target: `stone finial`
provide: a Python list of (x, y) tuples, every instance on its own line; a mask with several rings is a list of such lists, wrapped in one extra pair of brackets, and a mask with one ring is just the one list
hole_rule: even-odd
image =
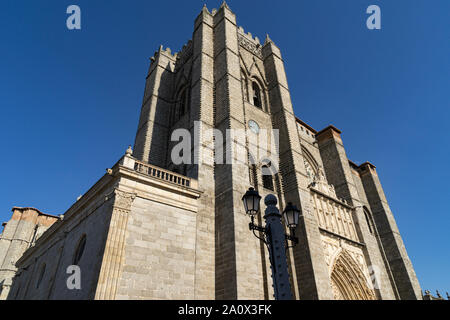
[(82, 195), (80, 195), (77, 197), (77, 201), (79, 201), (82, 197)]
[(202, 8), (202, 13), (204, 14), (208, 13), (206, 14), (210, 14), (210, 13), (207, 7), (206, 3), (205, 2)]
[(126, 151), (126, 155), (131, 156), (132, 156), (133, 152), (131, 145), (130, 144)]
[(450, 297), (448, 292), (446, 292), (447, 300), (450, 300)]
[(264, 44), (266, 44), (272, 42), (272, 41), (269, 36), (270, 35), (266, 34), (266, 38)]
[(438, 290), (436, 290), (436, 293), (438, 298), (442, 298), (442, 297)]
[(230, 9), (225, 0), (224, 0), (221, 5), (220, 8), (224, 8), (222, 7), (229, 9), (230, 11)]

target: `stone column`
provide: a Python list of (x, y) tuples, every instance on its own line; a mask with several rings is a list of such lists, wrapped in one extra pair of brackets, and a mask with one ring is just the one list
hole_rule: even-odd
[(375, 166), (369, 163), (366, 163), (360, 166), (361, 173), (361, 177), (364, 187), (381, 240), (401, 299), (413, 300), (422, 299), (422, 292), (416, 275), (411, 262), (409, 258), (401, 236), (394, 218), (387, 201), (376, 170)]
[(280, 143), (279, 147), (280, 169), (282, 177), (285, 202), (291, 202), (301, 207), (302, 213), (297, 230), (299, 245), (294, 248), (295, 269), (300, 299), (333, 299), (331, 286), (322, 246), (318, 225), (311, 206), (310, 197), (310, 192), (308, 188), (308, 180), (304, 163), (294, 114), (283, 62), (279, 48), (267, 37), (262, 50), (267, 80), (269, 84), (269, 92), (270, 108), (274, 129), (279, 129)]
[(115, 188), (114, 193), (109, 196), (112, 201), (112, 214), (104, 251), (95, 297), (96, 300), (114, 300), (116, 295), (119, 280), (124, 261), (124, 253), (125, 237), (128, 219), (131, 209), (132, 203), (137, 194), (124, 192)]

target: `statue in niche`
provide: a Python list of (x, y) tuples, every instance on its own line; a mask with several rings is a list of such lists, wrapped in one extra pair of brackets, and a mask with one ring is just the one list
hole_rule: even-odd
[(312, 181), (313, 183), (315, 174), (309, 162), (305, 159), (304, 158), (305, 170), (306, 168), (306, 173), (311, 183)]
[(322, 167), (323, 166), (319, 166), (316, 174), (314, 177), (314, 181), (319, 182), (326, 182), (326, 179), (325, 174)]

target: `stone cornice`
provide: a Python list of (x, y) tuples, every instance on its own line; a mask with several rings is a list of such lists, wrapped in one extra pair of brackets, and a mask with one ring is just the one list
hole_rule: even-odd
[(365, 244), (348, 238), (338, 234), (330, 231), (326, 229), (319, 227), (319, 230), (322, 232), (337, 238), (340, 239), (341, 239), (350, 243), (356, 245), (360, 247), (365, 247)]
[(302, 125), (311, 131), (315, 134), (319, 133), (313, 128), (309, 125), (297, 117), (295, 117), (297, 123), (301, 124)]
[(330, 200), (351, 210), (352, 210), (356, 209), (352, 206), (348, 204), (347, 204), (340, 200), (330, 196), (318, 190), (311, 186), (310, 185), (309, 189), (314, 192)]
[[(124, 178), (139, 182), (145, 185), (150, 185), (162, 189), (168, 190), (181, 195), (195, 199), (199, 198), (202, 192), (192, 187), (183, 186), (150, 176), (144, 174), (129, 168), (124, 165), (125, 159), (134, 159), (125, 155), (114, 165), (112, 169), (108, 169), (106, 174), (102, 177), (77, 201), (65, 212), (63, 219), (56, 222), (43, 233), (37, 240), (34, 246), (28, 248), (17, 262), (17, 265), (23, 264), (37, 251), (45, 250), (57, 243), (75, 226), (87, 217), (93, 213), (106, 202), (114, 198), (107, 195), (116, 192), (127, 192), (127, 190), (118, 190), (118, 186), (120, 179)], [(44, 248), (43, 244), (48, 241), (52, 242)], [(169, 205), (181, 207), (172, 201)], [(58, 231), (62, 231), (60, 235), (52, 238)], [(186, 210), (195, 211), (193, 207), (185, 208)], [(156, 197), (149, 200), (157, 201)]]
[(342, 132), (334, 126), (332, 125), (330, 125), (328, 126), (317, 133), (318, 136), (330, 130), (331, 130), (336, 133), (340, 135)]

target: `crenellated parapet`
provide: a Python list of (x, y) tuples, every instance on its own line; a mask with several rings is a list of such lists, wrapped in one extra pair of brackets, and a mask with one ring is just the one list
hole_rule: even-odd
[(258, 37), (253, 37), (251, 33), (250, 32), (246, 33), (245, 32), (243, 28), (244, 27), (239, 27), (238, 32), (238, 41), (240, 46), (258, 57), (262, 59), (262, 47), (260, 43), (260, 41)]
[(175, 54), (176, 60), (176, 69), (177, 69), (182, 66), (192, 57), (193, 53), (193, 47), (192, 40), (189, 40), (182, 48), (179, 52)]

